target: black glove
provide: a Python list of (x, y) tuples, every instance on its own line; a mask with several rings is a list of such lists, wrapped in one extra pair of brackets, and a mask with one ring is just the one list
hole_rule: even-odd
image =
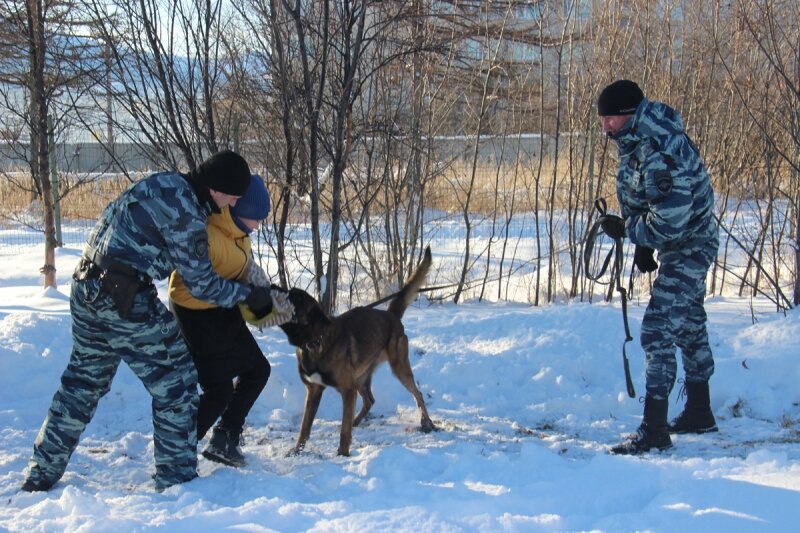
[(258, 319), (265, 317), (272, 311), (273, 304), (269, 289), (264, 287), (252, 286), (250, 294), (246, 298), (244, 302)]
[(651, 273), (658, 269), (658, 264), (653, 257), (654, 253), (654, 249), (636, 244), (634, 255), (634, 262), (638, 269), (643, 273)]
[(615, 215), (604, 215), (601, 219), (601, 226), (606, 235), (614, 239), (620, 239), (625, 237), (625, 225), (623, 219)]

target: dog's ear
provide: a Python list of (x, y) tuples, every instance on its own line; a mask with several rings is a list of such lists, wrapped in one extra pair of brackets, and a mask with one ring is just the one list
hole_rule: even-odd
[(300, 288), (291, 288), (289, 291), (289, 300), (294, 305), (297, 315), (306, 314), (311, 302), (314, 302), (313, 298)]
[(327, 326), (332, 324), (331, 319), (327, 316), (319, 305), (315, 305), (311, 313), (312, 317), (312, 321), (315, 321), (323, 325)]

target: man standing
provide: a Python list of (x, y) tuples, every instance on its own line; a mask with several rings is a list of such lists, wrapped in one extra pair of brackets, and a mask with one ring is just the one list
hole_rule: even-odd
[[(646, 355), (646, 390), (643, 421), (635, 434), (610, 450), (616, 454), (639, 454), (655, 448), (663, 450), (672, 446), (669, 433), (702, 433), (718, 430), (710, 406), (708, 381), (715, 369), (706, 328), (707, 317), (703, 305), (706, 275), (718, 250), (718, 231), (713, 214), (714, 198), (709, 176), (696, 147), (685, 133), (680, 115), (666, 104), (647, 100), (636, 83), (628, 80), (618, 80), (603, 89), (598, 99), (598, 113), (604, 132), (618, 144), (619, 168), (615, 185), (623, 219), (610, 217), (602, 224), (605, 231), (612, 239), (627, 236), (636, 244), (634, 261), (639, 270), (646, 273), (659, 270), (641, 327), (641, 343)], [(676, 346), (681, 349), (687, 396), (686, 408), (671, 424), (667, 424), (668, 398), (676, 379)], [(654, 250), (658, 251), (659, 265), (654, 258)]]
[(106, 207), (91, 234), (73, 278), (70, 300), (73, 342), (70, 359), (35, 443), (23, 491), (46, 491), (60, 479), (84, 429), (94, 415), (99, 399), (108, 392), (120, 361), (124, 360), (146, 387), (152, 398), (156, 490), (196, 478), (197, 453), (196, 420), (198, 398), (196, 370), (172, 313), (161, 303), (152, 280), (167, 278), (174, 269), (180, 272), (189, 291), (197, 297), (229, 308), (244, 300), (257, 315), (265, 316), (273, 305), (268, 291), (227, 280), (214, 273), (209, 259), (206, 224), (208, 216), (226, 206), (234, 205), (250, 183), (250, 171), (245, 159), (232, 151), (220, 151), (187, 175), (171, 172), (156, 173), (132, 185)]

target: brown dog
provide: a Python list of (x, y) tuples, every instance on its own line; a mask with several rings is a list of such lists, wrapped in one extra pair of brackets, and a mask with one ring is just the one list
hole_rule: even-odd
[[(421, 431), (428, 432), (435, 429), (427, 411), (422, 395), (416, 386), (409, 359), (408, 342), (401, 319), (406, 309), (416, 296), (431, 265), (431, 254), (429, 246), (420, 265), (404, 287), (394, 297), (385, 311), (367, 307), (358, 307), (331, 319), (325, 314), (316, 300), (305, 291), (295, 288), (289, 290), (289, 299), (295, 308), (292, 321), (280, 326), (286, 334), (290, 343), (296, 348), (300, 376), (306, 387), (306, 397), (300, 432), (293, 454), (301, 451), (307, 442), (325, 387), (333, 387), (342, 395), (343, 413), (338, 455), (349, 456), (352, 439), (352, 428), (363, 420), (375, 402), (371, 389), (372, 375), (380, 363), (388, 361), (393, 373), (412, 394), (421, 413)], [(362, 409), (354, 418), (357, 393), (362, 397)]]

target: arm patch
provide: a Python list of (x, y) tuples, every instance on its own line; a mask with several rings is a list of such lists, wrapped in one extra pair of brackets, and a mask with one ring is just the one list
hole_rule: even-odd
[(662, 196), (666, 196), (672, 191), (673, 183), (673, 179), (671, 173), (667, 170), (660, 170), (654, 172), (653, 177), (654, 183), (657, 189)]
[(194, 252), (197, 257), (201, 258), (208, 255), (208, 241), (207, 234), (200, 234), (195, 237), (193, 245)]

